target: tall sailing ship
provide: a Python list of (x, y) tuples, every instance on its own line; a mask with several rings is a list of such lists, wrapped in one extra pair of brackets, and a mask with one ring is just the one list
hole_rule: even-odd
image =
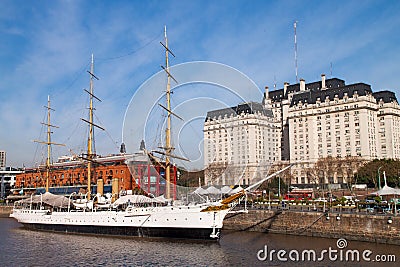
[[(50, 152), (51, 141), (50, 136), (51, 131), (50, 116), (50, 101), (48, 105), (48, 118), (47, 123), (48, 129), (47, 142), (40, 142), (48, 145), (48, 157), (46, 163), (46, 193), (38, 195), (32, 195), (28, 198), (17, 202), (10, 217), (14, 218), (28, 229), (54, 231), (69, 233), (87, 233), (132, 236), (182, 238), (201, 239), (218, 239), (226, 216), (249, 191), (256, 187), (264, 181), (276, 175), (288, 167), (243, 190), (231, 195), (226, 198), (212, 201), (207, 198), (200, 202), (176, 200), (175, 190), (176, 182), (173, 178), (176, 174), (176, 169), (171, 163), (173, 148), (171, 144), (171, 116), (175, 115), (171, 110), (170, 98), (171, 94), (170, 82), (172, 77), (170, 72), (168, 56), (172, 53), (168, 46), (167, 34), (165, 28), (165, 44), (161, 43), (165, 50), (166, 64), (163, 68), (166, 74), (167, 81), (166, 96), (166, 107), (161, 105), (163, 109), (167, 111), (167, 119), (164, 152), (158, 152), (165, 156), (164, 166), (165, 174), (165, 196), (155, 197), (151, 194), (143, 195), (128, 193), (123, 195), (118, 193), (104, 194), (103, 189), (102, 179), (97, 179), (97, 193), (92, 195), (91, 178), (93, 171), (93, 166), (99, 163), (93, 152), (93, 127), (100, 127), (93, 122), (93, 98), (96, 98), (93, 91), (93, 79), (98, 77), (94, 76), (93, 63), (93, 55), (90, 72), (90, 91), (86, 91), (90, 95), (89, 120), (84, 120), (89, 126), (89, 132), (87, 153), (84, 159), (87, 164), (87, 192), (85, 197), (76, 199), (76, 193), (69, 194), (69, 196), (55, 195), (49, 192)], [(118, 180), (115, 186), (112, 182), (113, 192), (119, 192)], [(148, 157), (144, 150), (140, 157)], [(153, 160), (157, 161), (151, 153), (147, 153)], [(133, 165), (132, 171), (136, 169)]]

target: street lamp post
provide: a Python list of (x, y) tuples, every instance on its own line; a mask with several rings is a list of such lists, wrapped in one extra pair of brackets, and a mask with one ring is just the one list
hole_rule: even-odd
[(278, 197), (279, 199), (281, 195), (280, 190), (281, 192), (280, 183), (280, 176), (278, 176)]
[(4, 176), (1, 177), (0, 192), (0, 199), (6, 198), (5, 197), (5, 187)]
[(378, 190), (381, 189), (380, 173), (380, 169), (383, 167), (381, 165), (378, 169)]

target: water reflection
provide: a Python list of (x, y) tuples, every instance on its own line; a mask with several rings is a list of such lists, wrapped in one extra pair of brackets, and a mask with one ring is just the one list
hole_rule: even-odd
[[(337, 249), (336, 240), (332, 239), (316, 238), (247, 232), (224, 231), (220, 242), (160, 239), (111, 237), (90, 235), (75, 235), (30, 231), (26, 230), (19, 224), (11, 219), (0, 219), (0, 265), (5, 266), (294, 266), (293, 262), (280, 262), (275, 259), (273, 262), (267, 261), (259, 261), (256, 253), (267, 245), (269, 249), (279, 250), (284, 249), (288, 251), (294, 249), (299, 250), (312, 249), (319, 251), (326, 249), (330, 246)], [(400, 261), (400, 247), (396, 246), (362, 242), (348, 241), (348, 248), (361, 250), (368, 249), (375, 253), (396, 254)], [(333, 262), (326, 260), (322, 262), (297, 262), (295, 266), (367, 266), (366, 262), (353, 263), (339, 262)], [(379, 266), (397, 266), (386, 263)], [(377, 262), (369, 264), (369, 266), (377, 266)]]

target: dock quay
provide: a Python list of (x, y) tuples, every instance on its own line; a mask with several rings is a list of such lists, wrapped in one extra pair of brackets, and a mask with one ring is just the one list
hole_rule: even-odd
[(344, 238), (348, 240), (362, 241), (387, 244), (400, 245), (400, 217), (387, 214), (374, 214), (374, 215), (362, 213), (340, 213), (335, 210), (326, 212), (314, 211), (298, 211), (274, 209), (270, 210), (249, 210), (248, 213), (236, 213), (228, 215), (225, 219), (223, 229), (229, 230), (250, 231), (295, 235), (330, 238)]
[(5, 217), (9, 217), (10, 214), (12, 210), (13, 206), (0, 205), (0, 218), (3, 217), (3, 218)]

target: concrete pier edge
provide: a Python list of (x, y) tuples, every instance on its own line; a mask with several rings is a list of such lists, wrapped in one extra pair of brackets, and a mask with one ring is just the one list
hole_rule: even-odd
[(400, 217), (388, 215), (350, 214), (341, 214), (337, 212), (309, 212), (276, 210), (251, 210), (247, 213), (229, 214), (224, 221), (224, 225), (223, 229), (229, 230), (250, 231), (305, 236), (329, 238), (344, 238), (348, 240), (362, 241), (387, 244), (400, 245)]

